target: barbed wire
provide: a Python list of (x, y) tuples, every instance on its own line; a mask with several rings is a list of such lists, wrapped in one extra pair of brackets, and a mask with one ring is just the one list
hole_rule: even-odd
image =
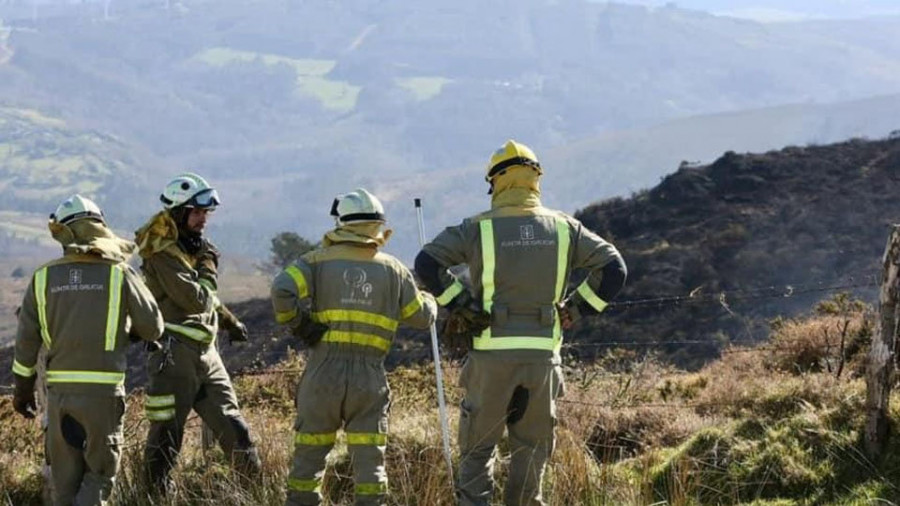
[(727, 301), (747, 300), (780, 299), (821, 292), (829, 292), (859, 288), (873, 288), (882, 285), (875, 275), (870, 280), (862, 282), (854, 282), (852, 277), (850, 283), (823, 286), (826, 282), (804, 285), (791, 285), (773, 286), (742, 290), (728, 290), (705, 294), (699, 292), (683, 295), (647, 298), (637, 298), (611, 302), (608, 308), (626, 309), (639, 306), (654, 305), (658, 307), (687, 303), (694, 304), (714, 304), (727, 305)]

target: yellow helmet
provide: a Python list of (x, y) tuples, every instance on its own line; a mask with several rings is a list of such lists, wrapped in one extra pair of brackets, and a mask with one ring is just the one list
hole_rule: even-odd
[(511, 167), (522, 165), (530, 167), (542, 175), (542, 170), (539, 162), (533, 151), (527, 146), (513, 140), (509, 140), (493, 153), (488, 164), (486, 173), (485, 180), (489, 182), (496, 176)]

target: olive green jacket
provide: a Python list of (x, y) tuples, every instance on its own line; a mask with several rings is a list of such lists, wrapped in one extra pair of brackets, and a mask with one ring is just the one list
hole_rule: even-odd
[(43, 344), (47, 349), (47, 382), (50, 388), (64, 392), (109, 395), (124, 395), (124, 382), (126, 367), (126, 349), (130, 335), (149, 341), (158, 340), (163, 331), (163, 319), (156, 302), (138, 274), (129, 265), (87, 254), (67, 254), (61, 258), (37, 269), (27, 289), (19, 315), (13, 372), (24, 377), (33, 377), (39, 350)]
[[(614, 246), (586, 228), (576, 219), (562, 212), (543, 207), (535, 195), (526, 191), (509, 190), (505, 199), (496, 199), (491, 210), (466, 219), (460, 225), (448, 227), (422, 249), (445, 267), (451, 267), (463, 264), (468, 266), (475, 297), (482, 301), (484, 310), (492, 316), (492, 324), (482, 335), (474, 339), (474, 349), (488, 351), (513, 350), (537, 350), (535, 356), (557, 359), (563, 337), (557, 307), (575, 293), (600, 312), (607, 304), (595, 295), (603, 267), (613, 261), (621, 261), (621, 256)], [(443, 272), (441, 280), (446, 289), (435, 297), (440, 305), (447, 305), (466, 288), (450, 272)], [(586, 279), (569, 293), (569, 276), (577, 269), (583, 269), (587, 275)]]
[(380, 251), (373, 245), (343, 242), (309, 252), (276, 276), (272, 286), (272, 298), (277, 321), (295, 328), (310, 320), (327, 325), (329, 329), (316, 347), (341, 348), (382, 359), (387, 353), (400, 323), (416, 328), (427, 328), (435, 319), (434, 303), (427, 303), (423, 298), (431, 296), (418, 290), (411, 272), (396, 258)]

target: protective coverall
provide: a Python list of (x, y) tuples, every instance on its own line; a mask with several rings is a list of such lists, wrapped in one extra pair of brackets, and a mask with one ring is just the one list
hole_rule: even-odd
[(495, 447), (507, 428), (511, 458), (504, 500), (507, 505), (542, 505), (541, 482), (545, 465), (555, 446), (556, 400), (564, 389), (559, 353), (563, 338), (559, 312), (560, 304), (565, 303), (568, 278), (574, 269), (584, 269), (590, 274), (567, 302), (602, 310), (624, 283), (625, 265), (615, 247), (587, 229), (571, 216), (541, 206), (538, 181), (540, 173), (525, 165), (511, 167), (493, 181), (492, 209), (463, 221), (460, 225), (448, 227), (423, 249), (416, 260), (416, 273), (441, 305), (450, 305), (466, 289), (446, 269), (461, 264), (469, 265), (475, 298), (482, 300), (483, 310), (490, 315), (490, 326), (473, 339), (459, 382), (466, 395), (461, 403), (458, 441), (461, 455), (457, 492), (462, 505), (488, 505), (493, 491), (492, 473)]
[(259, 473), (261, 464), (247, 424), (241, 414), (231, 381), (216, 347), (220, 317), (225, 328), (233, 328), (239, 323), (216, 297), (217, 281), (215, 266), (204, 266), (205, 272), (202, 280), (198, 273), (199, 256), (186, 251), (179, 242), (177, 226), (167, 211), (161, 211), (136, 233), (143, 263), (141, 267), (149, 289), (157, 299), (165, 321), (165, 335), (158, 346), (149, 353), (147, 363), (149, 382), (145, 404), (146, 415), (150, 422), (145, 458), (148, 476), (153, 487), (159, 492), (165, 492), (169, 474), (177, 459), (182, 443), (186, 419), (193, 408), (209, 427), (237, 472), (245, 478)]
[(111, 495), (119, 464), (123, 439), (122, 418), (125, 410), (124, 389), (126, 350), (130, 337), (150, 341), (159, 339), (163, 331), (163, 320), (155, 301), (138, 275), (125, 263), (136, 245), (115, 237), (102, 222), (91, 220), (79, 220), (67, 226), (51, 223), (52, 235), (64, 245), (64, 256), (37, 269), (26, 292), (19, 315), (13, 370), (17, 383), (33, 383), (39, 351), (43, 345), (48, 351), (46, 361), (48, 392), (46, 447), (52, 471), (54, 505), (104, 505)]
[(272, 285), (272, 297), (277, 321), (298, 328), (313, 322), (328, 326), (320, 341), (312, 345), (296, 397), (295, 449), (288, 484), (287, 505), (313, 505), (321, 502), (320, 487), (327, 455), (334, 445), (337, 431), (343, 427), (354, 470), (356, 505), (383, 504), (388, 486), (384, 462), (390, 394), (383, 362), (400, 322), (416, 328), (427, 328), (435, 319), (436, 307), (429, 295), (419, 292), (410, 271), (393, 257), (377, 250), (387, 239), (378, 232), (379, 224), (341, 226), (325, 235), (323, 248), (308, 253), (277, 276)]

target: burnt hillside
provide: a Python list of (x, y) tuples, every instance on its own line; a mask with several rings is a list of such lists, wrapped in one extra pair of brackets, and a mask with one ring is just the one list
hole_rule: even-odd
[[(828, 296), (827, 292), (801, 293), (809, 289), (876, 281), (890, 223), (900, 220), (900, 138), (878, 141), (855, 140), (826, 146), (791, 147), (762, 154), (739, 155), (729, 151), (709, 166), (682, 167), (656, 187), (627, 199), (613, 199), (584, 209), (576, 214), (586, 225), (618, 245), (629, 266), (629, 281), (619, 301), (695, 294), (695, 301), (613, 307), (602, 317), (589, 319), (572, 337), (579, 342), (708, 340), (715, 343), (764, 337), (768, 319), (780, 314), (791, 315)], [(715, 354), (716, 345), (672, 345), (666, 350), (678, 363), (689, 364), (689, 357)], [(875, 290), (869, 287), (851, 290), (863, 298), (874, 300)], [(579, 355), (591, 354), (604, 347), (575, 348)], [(720, 292), (742, 291), (727, 295), (722, 304), (715, 301)]]

